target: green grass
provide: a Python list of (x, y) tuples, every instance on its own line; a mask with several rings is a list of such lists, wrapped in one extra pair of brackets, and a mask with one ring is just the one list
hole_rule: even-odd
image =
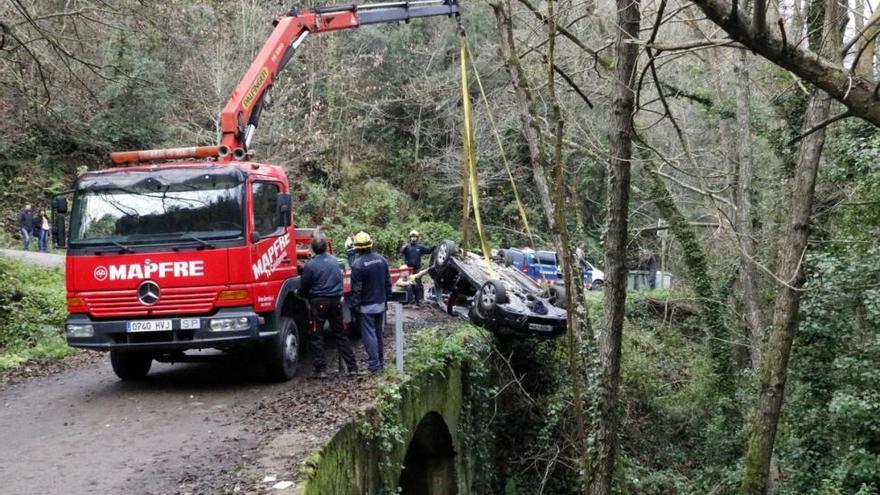
[(66, 316), (64, 272), (58, 268), (47, 268), (28, 265), (0, 256), (0, 369), (7, 369), (16, 367), (30, 359), (59, 358), (70, 354), (74, 351), (66, 346), (63, 335), (63, 323)]
[(28, 361), (38, 359), (59, 359), (76, 353), (77, 350), (67, 345), (66, 340), (61, 336), (52, 336), (39, 341), (35, 345), (29, 346), (25, 346), (20, 349), (8, 349), (0, 354), (0, 370), (3, 370), (15, 368)]

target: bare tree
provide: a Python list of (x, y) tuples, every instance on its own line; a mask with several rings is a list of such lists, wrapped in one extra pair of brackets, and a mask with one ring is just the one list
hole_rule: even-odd
[[(768, 492), (771, 460), (785, 391), (791, 349), (798, 322), (800, 300), (805, 279), (804, 258), (808, 244), (810, 220), (820, 159), (825, 142), (825, 130), (819, 125), (828, 119), (831, 101), (822, 91), (813, 89), (803, 126), (805, 130), (817, 129), (800, 140), (786, 237), (782, 249), (778, 279), (784, 282), (776, 298), (768, 340), (759, 371), (759, 393), (750, 422), (750, 436), (745, 457), (745, 471), (742, 487), (745, 494), (763, 495)], [(840, 33), (838, 26), (840, 7), (836, 0), (814, 0), (810, 9), (824, 13), (822, 33), (812, 33), (810, 43), (831, 61), (840, 51)]]
[(553, 206), (544, 167), (546, 162), (542, 148), (540, 127), (535, 118), (536, 113), (532, 96), (527, 77), (516, 52), (516, 44), (514, 39), (510, 3), (505, 4), (501, 2), (491, 4), (495, 15), (498, 29), (500, 51), (514, 88), (524, 135), (528, 146), (534, 182), (549, 226), (553, 231), (554, 221)]
[(610, 495), (617, 448), (618, 415), (616, 410), (620, 380), (621, 347), (626, 295), (626, 271), (625, 260), (628, 230), (628, 206), (630, 190), (630, 169), (632, 157), (633, 119), (635, 108), (635, 83), (639, 46), (633, 42), (637, 40), (641, 21), (640, 2), (636, 0), (617, 0), (617, 53), (609, 138), (610, 157), (608, 185), (608, 211), (605, 259), (606, 286), (605, 290), (604, 325), (599, 337), (601, 369), (598, 403), (597, 459), (589, 492), (594, 495)]
[(735, 233), (739, 245), (740, 259), (740, 267), (739, 276), (746, 322), (749, 330), (749, 353), (752, 367), (757, 367), (760, 361), (760, 352), (764, 325), (757, 283), (757, 271), (755, 263), (755, 241), (752, 226), (752, 202), (751, 195), (753, 172), (752, 159), (751, 112), (750, 79), (748, 64), (748, 55), (744, 50), (736, 54), (735, 68), (736, 76), (737, 155), (738, 161), (735, 224)]

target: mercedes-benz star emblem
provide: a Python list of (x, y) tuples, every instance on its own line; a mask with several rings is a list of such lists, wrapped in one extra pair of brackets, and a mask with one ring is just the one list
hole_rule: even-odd
[(137, 291), (140, 302), (145, 305), (154, 305), (159, 301), (160, 295), (160, 288), (155, 282), (149, 281), (145, 281), (139, 286)]

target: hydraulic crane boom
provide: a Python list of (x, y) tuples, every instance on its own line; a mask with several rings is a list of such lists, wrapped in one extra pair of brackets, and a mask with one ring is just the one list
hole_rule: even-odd
[(220, 115), (220, 124), (222, 132), (221, 149), (230, 150), (233, 158), (240, 159), (246, 158), (263, 109), (268, 103), (268, 94), (278, 73), (283, 70), (303, 41), (311, 34), (355, 28), (362, 25), (407, 21), (417, 18), (439, 16), (459, 16), (459, 0), (417, 0), (301, 10), (293, 10), (276, 21), (274, 30), (231, 95)]

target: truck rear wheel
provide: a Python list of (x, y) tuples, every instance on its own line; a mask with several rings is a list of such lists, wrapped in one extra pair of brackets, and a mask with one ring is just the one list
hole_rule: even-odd
[(151, 354), (143, 352), (129, 351), (110, 351), (111, 364), (114, 371), (117, 376), (124, 381), (136, 380), (144, 378), (150, 370), (153, 359)]
[(271, 380), (276, 381), (287, 381), (293, 378), (297, 371), (299, 351), (299, 333), (294, 319), (288, 316), (277, 317), (278, 333), (269, 344), (266, 350), (266, 369)]

